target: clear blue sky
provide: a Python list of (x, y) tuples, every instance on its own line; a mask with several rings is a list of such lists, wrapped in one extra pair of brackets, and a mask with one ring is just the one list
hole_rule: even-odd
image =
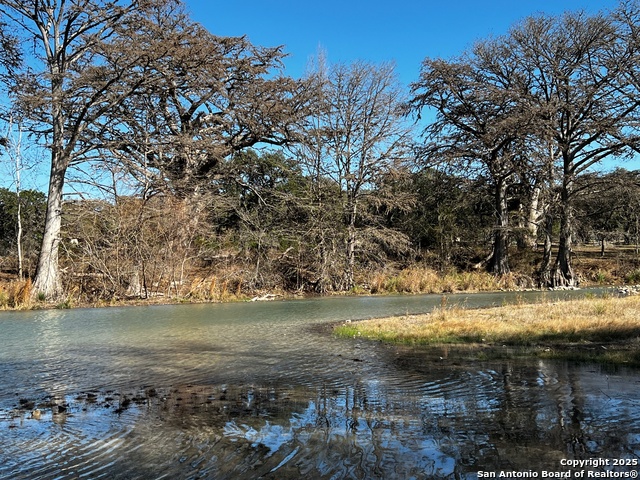
[(329, 0), (319, 1), (297, 0), (184, 0), (193, 18), (214, 34), (225, 36), (247, 35), (254, 44), (265, 46), (283, 45), (290, 56), (286, 61), (286, 72), (295, 78), (302, 75), (310, 57), (316, 54), (319, 46), (325, 49), (330, 63), (364, 60), (374, 62), (395, 61), (401, 81), (407, 84), (417, 79), (421, 61), (426, 57), (450, 57), (458, 55), (477, 40), (490, 36), (506, 33), (511, 25), (528, 16), (542, 12), (555, 15), (568, 11), (583, 10), (590, 12), (615, 8), (618, 0), (422, 0), (399, 0), (395, 1), (369, 0)]

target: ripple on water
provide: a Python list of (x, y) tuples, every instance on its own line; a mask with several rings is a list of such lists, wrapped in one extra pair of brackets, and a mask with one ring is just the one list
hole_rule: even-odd
[[(0, 455), (0, 477), (44, 479), (63, 478), (192, 478), (298, 478), (302, 475), (312, 478), (446, 478), (453, 475), (464, 477), (479, 465), (498, 468), (500, 457), (526, 463), (526, 456), (516, 453), (517, 443), (537, 441), (540, 462), (553, 462), (559, 454), (567, 455), (567, 441), (577, 437), (575, 428), (580, 427), (591, 436), (582, 446), (595, 454), (622, 454), (619, 443), (609, 444), (612, 432), (631, 443), (624, 448), (638, 448), (637, 419), (625, 434), (612, 420), (631, 413), (637, 405), (629, 394), (619, 395), (618, 385), (610, 385), (609, 393), (580, 396), (575, 382), (585, 385), (595, 380), (588, 375), (573, 379), (573, 393), (567, 397), (563, 375), (557, 374), (558, 382), (546, 387), (537, 384), (535, 371), (486, 369), (474, 371), (463, 369), (442, 377), (424, 378), (419, 388), (398, 387), (383, 379), (367, 379), (341, 386), (257, 385), (192, 384), (163, 388), (148, 387), (124, 392), (88, 392), (55, 400), (68, 406), (64, 414), (55, 414), (52, 400), (36, 405), (44, 411), (38, 421), (19, 408), (3, 414), (0, 427), (6, 433)], [(589, 425), (564, 424), (560, 417), (570, 419), (581, 401), (582, 422), (589, 418)], [(527, 407), (523, 399), (533, 396), (537, 411)], [(540, 390), (524, 388), (530, 383)]]
[[(153, 309), (154, 318), (132, 315), (133, 309), (112, 309), (107, 319), (94, 312), (67, 312), (33, 320), (9, 321), (7, 330), (25, 338), (0, 351), (0, 436), (0, 478), (50, 479), (79, 478), (387, 478), (473, 478), (478, 470), (512, 469), (546, 465), (557, 467), (557, 459), (575, 456), (623, 457), (640, 451), (640, 406), (637, 400), (638, 374), (633, 372), (605, 372), (553, 362), (469, 362), (445, 349), (403, 349), (356, 340), (337, 340), (306, 327), (298, 315), (305, 309), (297, 305), (279, 324), (278, 312), (287, 305), (273, 305), (266, 309), (250, 308), (272, 316), (267, 320), (239, 317), (237, 306)], [(34, 407), (42, 411), (39, 419), (31, 418)]]

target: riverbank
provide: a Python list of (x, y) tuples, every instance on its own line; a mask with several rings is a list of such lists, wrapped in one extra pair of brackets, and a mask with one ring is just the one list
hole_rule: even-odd
[[(253, 269), (240, 268), (236, 265), (186, 270), (179, 280), (169, 281), (173, 277), (167, 274), (162, 282), (154, 282), (138, 280), (139, 284), (111, 284), (100, 274), (84, 274), (73, 270), (72, 266), (66, 267), (64, 296), (51, 303), (40, 296), (34, 297), (30, 280), (19, 280), (15, 273), (0, 272), (0, 310), (20, 310), (58, 308), (128, 306), (191, 303), (223, 303), (243, 301), (302, 298), (326, 296), (422, 294), (441, 294), (536, 290), (539, 285), (535, 281), (540, 252), (528, 251), (524, 252), (514, 251), (511, 259), (513, 266), (511, 273), (499, 277), (479, 269), (450, 267), (439, 271), (426, 263), (399, 265), (390, 264), (381, 269), (356, 272), (356, 286), (349, 290), (335, 290), (335, 285), (312, 285), (301, 283), (294, 288), (276, 280), (257, 285)], [(612, 246), (604, 256), (592, 245), (576, 246), (574, 269), (581, 288), (634, 285), (640, 282), (640, 260), (631, 247), (622, 245)]]
[(279, 299), (310, 298), (320, 296), (428, 294), (464, 292), (469, 293), (520, 290), (531, 289), (533, 285), (531, 278), (513, 273), (498, 277), (487, 272), (461, 272), (453, 270), (445, 272), (439, 272), (427, 267), (413, 267), (390, 273), (377, 272), (362, 276), (353, 290), (337, 291), (328, 290), (322, 293), (302, 290), (287, 290), (283, 288), (252, 288), (249, 282), (245, 282), (240, 278), (229, 279), (211, 275), (198, 276), (191, 280), (182, 282), (178, 285), (162, 288), (158, 286), (142, 294), (140, 288), (138, 294), (113, 294), (106, 297), (88, 293), (79, 285), (68, 284), (65, 295), (54, 302), (48, 301), (43, 298), (33, 298), (31, 281), (5, 277), (0, 279), (0, 309), (19, 310), (54, 308), (62, 309), (79, 307), (79, 308), (191, 303), (223, 303), (249, 301), (261, 301)]
[(640, 296), (623, 297), (605, 296), (606, 297), (531, 304), (520, 304), (482, 309), (466, 309), (458, 307), (448, 307), (445, 302), (431, 313), (343, 323), (333, 328), (336, 336), (362, 338), (395, 344), (431, 346), (449, 346), (462, 348), (466, 356), (471, 355), (481, 358), (501, 358), (513, 356), (530, 356), (594, 361), (640, 366)]

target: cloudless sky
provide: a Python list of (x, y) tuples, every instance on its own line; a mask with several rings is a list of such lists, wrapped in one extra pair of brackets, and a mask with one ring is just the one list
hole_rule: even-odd
[(326, 0), (322, 1), (294, 0), (184, 0), (193, 18), (214, 34), (224, 36), (247, 35), (253, 44), (264, 46), (284, 45), (289, 56), (285, 62), (287, 74), (294, 77), (302, 76), (310, 58), (316, 55), (319, 45), (326, 51), (329, 63), (363, 60), (372, 62), (395, 61), (401, 81), (405, 84), (417, 80), (421, 62), (426, 57), (438, 57), (449, 58), (460, 54), (477, 40), (506, 33), (510, 27), (523, 18), (539, 13), (558, 15), (566, 11), (584, 10), (590, 13), (616, 8), (617, 0), (401, 0)]

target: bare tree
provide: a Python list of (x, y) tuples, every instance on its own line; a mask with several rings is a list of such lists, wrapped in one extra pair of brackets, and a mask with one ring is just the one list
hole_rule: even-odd
[(16, 213), (16, 242), (18, 266), (18, 275), (21, 280), (23, 277), (23, 248), (22, 238), (23, 234), (22, 211), (21, 193), (22, 189), (21, 180), (21, 175), (23, 168), (23, 160), (22, 156), (23, 150), (23, 134), (22, 127), (19, 122), (15, 122), (13, 115), (9, 113), (8, 118), (6, 135), (1, 142), (8, 154), (11, 163), (10, 170), (12, 173), (17, 206)]
[(342, 224), (345, 229), (344, 247), (346, 262), (343, 287), (350, 290), (355, 284), (354, 277), (362, 202), (375, 191), (374, 186), (385, 174), (400, 169), (407, 158), (407, 149), (410, 130), (400, 108), (405, 100), (403, 90), (400, 86), (392, 64), (375, 65), (363, 62), (357, 62), (349, 65), (339, 64), (315, 72), (315, 80), (320, 92), (313, 120), (315, 126), (308, 131), (308, 142), (304, 150), (299, 152), (300, 158), (307, 164), (310, 174), (317, 177), (316, 185), (320, 186), (323, 181), (328, 180), (340, 191)]
[[(297, 130), (297, 122), (307, 102), (304, 83), (279, 74), (284, 54), (282, 47), (262, 47), (253, 45), (246, 37), (218, 37), (189, 19), (183, 11), (177, 10), (169, 18), (160, 10), (141, 27), (121, 34), (137, 45), (149, 42), (149, 48), (162, 52), (162, 60), (148, 65), (145, 70), (148, 80), (145, 87), (119, 105), (117, 115), (105, 119), (105, 123), (95, 130), (96, 137), (118, 161), (125, 162), (140, 176), (147, 178), (155, 173), (154, 182), (164, 183), (179, 196), (187, 196), (211, 183), (225, 171), (225, 163), (233, 154), (258, 144), (281, 146), (293, 141)], [(117, 68), (118, 57), (112, 67)]]
[[(570, 13), (560, 17), (539, 16), (529, 18), (514, 27), (505, 37), (479, 43), (474, 49), (471, 58), (459, 62), (425, 61), (421, 80), (414, 85), (414, 108), (433, 107), (437, 113), (437, 120), (427, 128), (435, 152), (446, 152), (450, 157), (483, 164), (495, 182), (498, 225), (494, 243), (494, 271), (501, 272), (504, 268), (495, 264), (499, 247), (504, 241), (500, 238), (504, 225), (504, 182), (513, 175), (550, 180), (546, 172), (552, 171), (550, 164), (557, 162), (561, 170), (559, 216), (561, 225), (559, 247), (553, 271), (547, 275), (550, 286), (573, 286), (577, 282), (571, 266), (571, 260), (575, 223), (573, 201), (576, 178), (607, 158), (620, 158), (633, 152), (640, 138), (637, 133), (639, 100), (637, 67), (638, 61), (637, 19), (639, 10), (635, 2), (628, 2), (613, 16)], [(531, 175), (532, 168), (542, 174)]]
[(409, 107), (419, 115), (424, 108), (434, 110), (436, 118), (424, 129), (425, 144), (421, 151), (427, 162), (451, 164), (467, 172), (474, 172), (486, 175), (493, 182), (495, 223), (489, 270), (496, 274), (509, 273), (508, 253), (509, 233), (508, 189), (515, 183), (517, 173), (529, 162), (525, 140), (532, 123), (533, 113), (522, 105), (522, 99), (517, 98), (519, 88), (526, 81), (510, 58), (510, 53), (499, 40), (489, 40), (477, 43), (469, 54), (457, 60), (426, 59), (423, 64), (419, 80), (412, 85), (413, 98)]
[[(12, 31), (24, 46), (20, 68), (5, 69), (5, 76), (14, 105), (21, 110), (30, 124), (30, 130), (43, 140), (50, 153), (51, 164), (47, 211), (41, 251), (33, 291), (49, 298), (59, 297), (62, 289), (58, 261), (63, 193), (67, 170), (73, 164), (86, 161), (94, 147), (85, 137), (88, 127), (118, 105), (146, 81), (142, 66), (151, 61), (158, 52), (124, 42), (116, 33), (116, 27), (137, 28), (132, 22), (144, 16), (144, 12), (154, 8), (168, 8), (173, 0), (141, 0), (119, 1), (85, 0), (53, 1), (1, 0), (0, 12), (5, 20), (4, 31)], [(110, 62), (108, 69), (103, 61), (107, 55), (120, 58), (120, 62)]]
[(589, 16), (583, 13), (570, 13), (560, 17), (539, 16), (526, 19), (510, 31), (506, 44), (513, 53), (519, 69), (531, 79), (528, 92), (521, 94), (529, 96), (530, 102), (538, 105), (538, 135), (542, 142), (553, 146), (549, 158), (559, 163), (562, 177), (560, 184), (560, 236), (558, 253), (549, 282), (550, 286), (574, 286), (577, 282), (571, 264), (575, 225), (574, 200), (576, 178), (607, 158), (620, 158), (630, 154), (638, 141), (637, 128), (638, 107), (640, 99), (637, 94), (638, 83), (631, 80), (637, 70), (638, 58), (638, 45), (635, 36), (625, 36), (610, 16), (601, 15)]

